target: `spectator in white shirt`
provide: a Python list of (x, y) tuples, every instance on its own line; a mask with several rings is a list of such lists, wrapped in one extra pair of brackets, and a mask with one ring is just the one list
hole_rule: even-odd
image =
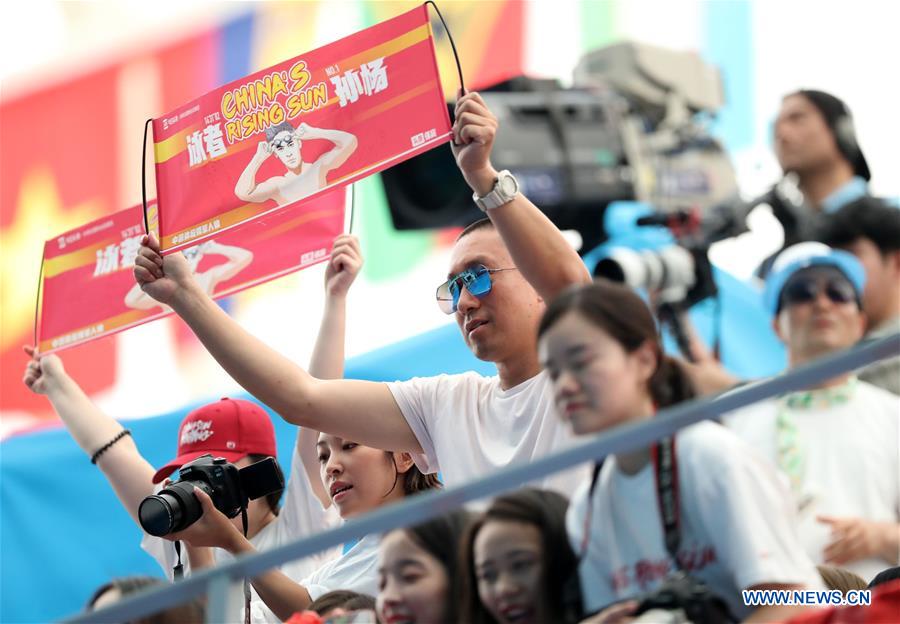
[[(788, 607), (762, 607), (754, 611), (743, 602), (741, 590), (822, 588), (815, 566), (800, 547), (789, 493), (766, 462), (727, 429), (710, 421), (683, 428), (675, 436), (646, 448), (627, 449), (607, 458), (592, 479), (584, 482), (570, 503), (567, 522), (572, 548), (581, 556), (580, 573), (585, 610), (590, 613), (621, 600), (636, 598), (656, 588), (670, 573), (678, 569), (705, 583), (741, 620), (770, 621), (787, 616)], [(569, 290), (550, 304), (540, 326), (539, 355), (553, 382), (559, 416), (578, 434), (588, 434), (652, 419), (656, 410), (692, 397), (692, 386), (679, 364), (663, 354), (655, 322), (645, 303), (629, 287), (604, 281)], [(665, 530), (658, 502), (658, 484), (672, 478), (674, 532)], [(637, 602), (611, 607), (620, 617), (636, 610)], [(665, 453), (673, 459), (666, 478), (662, 476), (659, 457)]]
[[(851, 374), (842, 374), (812, 388), (760, 402), (726, 416), (723, 422), (769, 459), (790, 484), (801, 519), (801, 538), (813, 561), (844, 567), (868, 580), (888, 565), (897, 565), (900, 547), (900, 398)], [(765, 302), (773, 318), (773, 328), (787, 347), (790, 368), (853, 346), (862, 337), (867, 320), (861, 307), (866, 279), (862, 264), (848, 252), (832, 250), (822, 243), (806, 242), (786, 249), (777, 259), (765, 284)]]
[[(474, 374), (446, 375), (391, 384), (352, 380), (319, 380), (257, 339), (234, 322), (198, 287), (181, 254), (161, 255), (156, 238), (145, 238), (135, 264), (135, 278), (148, 295), (170, 306), (184, 319), (211, 354), (236, 381), (289, 422), (378, 448), (412, 452), (422, 472), (440, 471), (447, 485), (459, 484), (509, 464), (528, 462), (570, 443), (569, 434), (552, 415), (552, 392), (536, 356), (536, 328), (546, 302), (569, 285), (591, 281), (586, 266), (552, 222), (517, 190), (517, 184), (509, 172), (496, 172), (489, 159), (498, 123), (477, 92), (462, 96), (457, 103), (453, 150), (460, 170), (490, 218), (464, 231), (455, 244), (446, 281), (438, 288), (438, 302), (447, 313), (453, 313), (466, 344), (478, 358), (496, 363), (498, 376), (484, 377)], [(557, 475), (542, 484), (566, 492), (571, 488), (572, 479)], [(374, 301), (374, 305), (403, 306), (402, 300)]]

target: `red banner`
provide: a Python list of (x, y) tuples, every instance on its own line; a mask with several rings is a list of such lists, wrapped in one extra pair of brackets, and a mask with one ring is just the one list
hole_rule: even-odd
[(427, 10), (424, 6), (208, 93), (153, 122), (161, 247), (165, 253), (193, 245), (281, 207), (296, 205), (330, 188), (346, 185), (450, 140), (450, 122), (438, 74)]
[[(138, 205), (72, 230), (45, 243), (38, 337), (39, 350), (45, 353), (76, 345), (168, 315), (171, 309), (158, 303), (141, 291), (134, 279), (132, 271), (144, 229), (142, 207)], [(315, 201), (275, 211), (237, 230), (226, 232), (182, 250), (192, 266), (199, 284), (214, 298), (220, 298), (323, 261), (329, 257), (333, 239), (344, 230), (344, 190), (335, 190), (321, 196)], [(150, 221), (156, 217), (156, 204), (149, 206)]]

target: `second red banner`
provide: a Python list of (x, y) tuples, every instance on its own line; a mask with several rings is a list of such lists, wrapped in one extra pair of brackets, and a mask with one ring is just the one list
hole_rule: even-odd
[[(45, 242), (37, 342), (40, 352), (48, 353), (121, 331), (170, 314), (171, 309), (147, 296), (135, 282), (133, 271), (143, 232), (142, 206), (138, 205), (92, 222)], [(326, 260), (330, 257), (333, 239), (344, 230), (345, 191), (338, 189), (300, 208), (281, 209), (235, 231), (227, 232), (184, 250), (198, 284), (211, 297), (220, 298)], [(149, 214), (152, 224), (156, 211), (156, 204), (150, 203)]]

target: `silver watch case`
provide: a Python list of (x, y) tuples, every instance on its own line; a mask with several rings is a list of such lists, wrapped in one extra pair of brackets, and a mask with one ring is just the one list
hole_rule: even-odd
[(489, 193), (482, 197), (473, 194), (473, 200), (479, 208), (483, 211), (491, 210), (512, 201), (519, 191), (519, 186), (515, 177), (511, 174), (509, 170), (503, 170), (498, 173), (498, 177), (492, 189)]

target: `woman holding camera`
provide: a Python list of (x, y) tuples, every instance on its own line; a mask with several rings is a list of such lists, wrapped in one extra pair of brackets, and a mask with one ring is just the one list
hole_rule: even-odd
[[(406, 496), (440, 487), (436, 475), (425, 475), (420, 473), (409, 453), (394, 453), (360, 445), (331, 435), (320, 434), (317, 446), (322, 484), (343, 519), (349, 518), (401, 500)], [(340, 588), (373, 595), (377, 593), (377, 557), (380, 536), (367, 535), (354, 544), (346, 544), (343, 555), (326, 563), (314, 572), (298, 582), (279, 571), (270, 571), (251, 580), (252, 585), (270, 610), (284, 621), (294, 613), (307, 609), (312, 601), (326, 593)], [(197, 488), (193, 492), (200, 502), (204, 514), (197, 522), (171, 538), (184, 540), (194, 547), (219, 547), (234, 555), (257, 552), (255, 546), (218, 510), (205, 492)]]
[[(794, 607), (765, 606), (755, 610), (743, 602), (742, 589), (822, 589), (816, 569), (799, 544), (790, 496), (770, 467), (733, 434), (714, 422), (703, 422), (682, 429), (675, 436), (646, 448), (631, 449), (608, 457), (574, 495), (566, 518), (570, 541), (580, 560), (579, 573), (587, 613), (626, 599), (639, 598), (651, 592), (678, 571), (703, 584), (739, 618), (762, 622), (785, 618)], [(539, 327), (539, 355), (553, 382), (558, 415), (578, 434), (594, 433), (652, 418), (657, 410), (691, 398), (694, 391), (679, 363), (664, 355), (654, 319), (644, 302), (628, 287), (603, 280), (567, 291), (550, 304)], [(609, 622), (627, 620), (639, 610), (637, 600), (612, 606), (590, 621)]]
[[(296, 477), (301, 464), (306, 469), (309, 485), (323, 507), (336, 510), (341, 518), (353, 517), (415, 493), (439, 487), (437, 476), (421, 474), (408, 453), (394, 453), (362, 446), (352, 441), (304, 429), (300, 431), (292, 469)], [(330, 559), (302, 576), (285, 569), (270, 571), (251, 580), (254, 589), (270, 611), (281, 620), (289, 618), (293, 613), (307, 609), (312, 601), (333, 590), (346, 589), (372, 595), (377, 593), (377, 564), (378, 536), (366, 536), (354, 544), (346, 544), (341, 555)], [(342, 377), (344, 364), (345, 296), (363, 262), (355, 237), (343, 236), (337, 238), (326, 272), (326, 306), (310, 365), (311, 371), (323, 378)], [(217, 547), (232, 555), (254, 552), (260, 549), (254, 540), (244, 536), (236, 523), (223, 515), (204, 492), (198, 489), (194, 492), (204, 512), (197, 522), (169, 538), (183, 540), (196, 551), (204, 552), (205, 547)]]

